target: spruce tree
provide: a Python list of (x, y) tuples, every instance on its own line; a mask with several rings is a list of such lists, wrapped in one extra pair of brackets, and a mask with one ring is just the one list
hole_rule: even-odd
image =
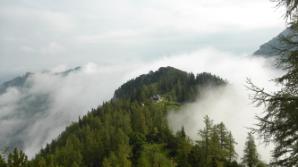
[(191, 141), (186, 135), (185, 131), (183, 126), (182, 129), (178, 132), (177, 133), (177, 141), (178, 139), (177, 148), (177, 153), (176, 157), (177, 161), (177, 166), (180, 167), (190, 167), (190, 164), (188, 160), (189, 153), (191, 152), (192, 146)]
[(199, 134), (202, 140), (197, 142), (200, 146), (203, 152), (204, 152), (203, 155), (202, 163), (206, 166), (209, 166), (211, 163), (211, 159), (210, 155), (211, 151), (211, 139), (213, 123), (208, 116), (205, 116), (204, 119), (205, 128), (204, 129), (199, 131)]
[(0, 153), (0, 167), (7, 167), (7, 165), (4, 159)]
[(8, 160), (7, 167), (27, 167), (28, 165), (28, 159), (24, 152), (23, 152), (20, 150), (16, 148), (8, 155)]
[(237, 144), (235, 140), (232, 135), (232, 132), (229, 132), (228, 137), (228, 141), (226, 149), (227, 149), (227, 154), (228, 162), (230, 162), (231, 164), (232, 160), (234, 160), (237, 156), (237, 154), (235, 150), (235, 144)]
[(245, 144), (244, 154), (242, 159), (243, 163), (244, 164), (248, 167), (257, 167), (257, 166), (259, 162), (259, 157), (257, 152), (257, 148), (256, 147), (254, 138), (252, 134), (250, 133), (248, 133), (247, 140)]

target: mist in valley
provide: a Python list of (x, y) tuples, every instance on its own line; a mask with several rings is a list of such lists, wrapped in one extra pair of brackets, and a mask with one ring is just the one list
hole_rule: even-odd
[[(249, 78), (260, 87), (265, 87), (274, 91), (278, 87), (271, 80), (283, 73), (273, 68), (274, 61), (267, 58), (245, 55), (237, 55), (210, 48), (202, 49), (194, 52), (166, 57), (150, 62), (140, 62), (133, 64), (118, 64), (101, 66), (91, 63), (82, 66), (80, 70), (72, 72), (65, 76), (57, 75), (57, 73), (62, 72), (69, 68), (64, 65), (60, 65), (47, 72), (38, 72), (33, 74), (26, 80), (25, 84), (22, 88), (12, 87), (0, 96), (0, 106), (1, 111), (0, 118), (0, 123), (1, 127), (8, 127), (0, 129), (0, 140), (3, 148), (7, 144), (14, 144), (13, 141), (24, 150), (27, 155), (31, 158), (42, 148), (48, 143), (59, 135), (66, 127), (89, 111), (112, 98), (115, 89), (128, 80), (137, 76), (159, 68), (165, 66), (170, 66), (193, 73), (210, 72), (228, 81), (228, 86), (215, 89), (205, 89), (201, 91), (202, 96), (194, 103), (188, 104), (182, 107), (181, 111), (171, 112), (168, 116), (169, 125), (174, 132), (184, 126), (187, 134), (195, 141), (198, 137), (197, 133), (199, 129), (203, 128), (203, 116), (208, 115), (217, 123), (223, 121), (232, 132), (238, 144), (236, 149), (240, 157), (241, 156), (246, 135), (250, 128), (254, 126), (256, 114), (261, 114), (263, 108), (256, 108), (251, 102), (249, 98), (250, 92), (245, 87), (247, 78)], [(265, 147), (258, 141), (259, 149), (263, 159), (268, 161), (270, 156), (269, 151), (271, 147)], [(43, 99), (43, 105), (35, 105), (23, 103), (25, 102), (38, 102)], [(37, 111), (30, 113), (29, 109)]]

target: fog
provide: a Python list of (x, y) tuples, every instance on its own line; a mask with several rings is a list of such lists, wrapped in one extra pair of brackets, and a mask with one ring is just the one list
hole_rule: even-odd
[[(229, 82), (229, 86), (225, 88), (206, 90), (203, 97), (196, 102), (185, 106), (182, 110), (174, 113), (168, 116), (171, 129), (174, 131), (184, 126), (187, 133), (193, 140), (197, 139), (197, 131), (202, 128), (202, 120), (205, 115), (208, 115), (218, 123), (222, 120), (232, 132), (235, 138), (238, 143), (237, 148), (238, 154), (241, 155), (245, 138), (249, 127), (253, 126), (255, 122), (254, 117), (256, 113), (260, 113), (262, 110), (253, 106), (249, 99), (249, 92), (245, 87), (246, 78), (251, 78), (253, 82), (262, 87), (266, 87), (270, 90), (276, 89), (276, 85), (270, 80), (281, 74), (281, 71), (274, 70), (272, 67), (272, 60), (259, 57), (254, 57), (246, 55), (236, 55), (220, 51), (210, 48), (205, 49), (179, 55), (173, 55), (149, 62), (128, 62), (121, 64), (117, 63), (112, 65), (99, 66), (93, 63), (89, 63), (81, 68), (81, 70), (73, 72), (65, 76), (56, 75), (57, 72), (61, 72), (68, 68), (63, 65), (59, 65), (48, 72), (39, 72), (32, 75), (27, 79), (24, 87), (20, 88), (13, 87), (8, 89), (4, 94), (0, 95), (0, 126), (5, 128), (0, 128), (0, 143), (5, 143), (3, 145), (14, 142), (23, 144), (20, 145), (27, 154), (31, 158), (43, 147), (62, 132), (66, 126), (88, 112), (91, 108), (95, 108), (103, 102), (109, 100), (113, 95), (114, 90), (126, 81), (141, 74), (147, 73), (151, 70), (156, 70), (160, 67), (165, 66), (172, 66), (182, 70), (195, 73), (206, 72), (210, 72), (223, 78)], [(263, 159), (269, 160), (269, 154), (267, 150), (259, 147)], [(33, 106), (29, 103), (24, 105), (24, 102), (36, 102), (36, 98), (46, 105)], [(33, 110), (27, 111), (30, 106)]]
[[(221, 77), (229, 82), (228, 86), (215, 89), (206, 88), (199, 99), (197, 99), (195, 103), (188, 104), (179, 111), (177, 112), (171, 112), (168, 116), (168, 120), (171, 128), (174, 132), (181, 129), (183, 125), (186, 132), (193, 140), (198, 140), (198, 131), (204, 127), (203, 122), (203, 118), (207, 115), (217, 123), (224, 122), (228, 129), (231, 130), (233, 135), (237, 141), (236, 150), (238, 154), (238, 160), (241, 159), (247, 134), (251, 129), (256, 127), (255, 125), (257, 122), (255, 118), (256, 115), (261, 115), (264, 111), (262, 107), (263, 106), (257, 107), (252, 102), (251, 95), (254, 93), (247, 89), (247, 79), (251, 79), (253, 83), (269, 92), (279, 89), (279, 85), (272, 81), (275, 78), (281, 75), (284, 72), (275, 68), (276, 63), (273, 58), (266, 58), (258, 56), (244, 55), (237, 55), (212, 49), (212, 47), (199, 51), (174, 57), (165, 58), (156, 62), (152, 65), (145, 67), (142, 72), (136, 74), (143, 73), (149, 69), (156, 69), (161, 66), (172, 66), (189, 72), (198, 73), (205, 71), (210, 72)], [(261, 159), (269, 163), (270, 160), (270, 153), (273, 147), (272, 143), (266, 146), (259, 137), (255, 135), (256, 141)]]
[[(168, 116), (169, 123), (174, 132), (181, 129), (181, 125), (184, 127), (186, 132), (194, 141), (199, 139), (198, 131), (205, 127), (203, 121), (204, 116), (208, 115), (214, 122), (212, 123), (217, 124), (223, 122), (232, 133), (237, 143), (235, 147), (236, 151), (238, 155), (238, 160), (241, 160), (247, 135), (251, 128), (257, 128), (253, 125), (257, 122), (254, 116), (262, 112), (261, 108), (257, 108), (251, 104), (247, 97), (247, 93), (233, 85), (228, 85), (230, 86), (213, 89), (206, 88), (203, 92), (200, 98), (195, 103), (189, 104), (183, 107), (180, 111), (176, 112), (171, 112)], [(268, 163), (270, 160), (270, 152), (272, 149), (273, 144), (266, 145), (259, 140), (257, 140), (258, 152), (260, 154), (260, 158)]]
[(80, 70), (72, 72), (65, 76), (56, 74), (67, 69), (65, 66), (59, 66), (47, 72), (40, 72), (32, 74), (26, 80), (25, 84), (21, 87), (10, 87), (4, 94), (0, 95), (0, 126), (5, 128), (0, 128), (0, 145), (2, 148), (13, 145), (22, 148), (31, 159), (39, 150), (53, 139), (57, 137), (72, 121), (77, 121), (79, 116), (86, 114), (91, 108), (95, 108), (104, 101), (108, 101), (112, 96), (114, 91), (123, 81), (123, 69), (126, 69), (125, 65), (118, 67), (113, 66), (105, 67), (100, 67), (92, 63), (87, 63)]

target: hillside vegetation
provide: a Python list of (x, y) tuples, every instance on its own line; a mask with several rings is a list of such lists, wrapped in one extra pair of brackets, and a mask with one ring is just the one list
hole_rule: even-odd
[[(200, 96), (200, 92), (205, 86), (210, 88), (227, 85), (227, 83), (219, 77), (207, 73), (203, 73), (196, 75), (189, 73), (170, 67), (164, 67), (155, 72), (140, 76), (127, 82), (116, 91), (114, 97), (108, 102), (106, 102), (96, 109), (92, 109), (89, 113), (68, 127), (58, 138), (54, 140), (38, 153), (34, 159), (28, 161), (23, 153), (17, 149), (9, 155), (7, 164), (2, 158), (2, 166), (12, 166), (16, 167), (20, 166), (43, 167), (96, 167), (100, 166), (105, 167), (170, 167), (174, 166), (183, 167), (209, 167), (213, 166), (232, 167), (240, 166), (236, 161), (237, 154), (234, 149), (236, 142), (233, 138), (232, 133), (227, 129), (223, 123), (215, 124), (211, 119), (206, 116), (203, 129), (197, 131), (201, 140), (193, 141), (187, 137), (183, 128), (175, 134), (169, 129), (167, 121), (167, 113), (177, 109), (184, 104), (193, 101)], [(260, 163), (257, 159), (256, 164)]]

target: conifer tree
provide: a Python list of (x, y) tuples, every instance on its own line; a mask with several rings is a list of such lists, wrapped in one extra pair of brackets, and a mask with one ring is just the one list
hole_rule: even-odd
[(201, 136), (201, 141), (198, 141), (198, 143), (203, 150), (204, 154), (202, 155), (204, 156), (203, 161), (203, 165), (204, 163), (207, 167), (211, 162), (210, 151), (211, 136), (213, 124), (212, 120), (207, 116), (205, 116), (204, 119), (205, 128), (203, 130), (199, 131), (199, 135)]
[(177, 146), (177, 156), (176, 154), (177, 160), (177, 166), (180, 167), (190, 167), (190, 162), (189, 164), (188, 156), (192, 148), (192, 145), (190, 140), (186, 135), (185, 130), (184, 132), (184, 127), (182, 127), (181, 131), (177, 132), (178, 143)]
[(285, 6), (286, 8), (286, 18), (287, 16), (290, 20), (297, 21), (296, 18), (297, 20), (297, 12), (298, 0), (273, 0), (277, 2), (279, 6)]
[(286, 74), (276, 79), (276, 82), (280, 84), (283, 87), (280, 90), (272, 93), (265, 92), (263, 88), (259, 88), (250, 81), (247, 82), (250, 84), (250, 89), (255, 92), (253, 99), (259, 105), (265, 104), (266, 109), (265, 111), (265, 115), (261, 117), (257, 117), (258, 119), (258, 129), (255, 129), (261, 137), (263, 137), (266, 142), (273, 140), (275, 142), (276, 146), (273, 153), (275, 160), (274, 164), (284, 166), (293, 166), (298, 165), (298, 101), (298, 50), (282, 57), (280, 64), (287, 72)]
[(0, 167), (7, 167), (7, 165), (4, 159), (0, 153)]
[(248, 133), (247, 140), (245, 144), (244, 154), (242, 159), (243, 163), (244, 164), (248, 167), (257, 167), (257, 166), (259, 163), (259, 157), (257, 152), (257, 148), (256, 147), (254, 138), (252, 134), (250, 133)]
[(8, 155), (8, 160), (7, 167), (27, 167), (28, 165), (28, 159), (24, 152), (16, 148)]
[(227, 150), (228, 161), (231, 163), (233, 159), (235, 159), (237, 156), (237, 154), (235, 150), (235, 144), (237, 144), (235, 140), (232, 135), (232, 132), (229, 132), (228, 137)]
[[(274, 80), (283, 88), (281, 90), (271, 93), (265, 92), (264, 88), (260, 88), (256, 86), (249, 80), (249, 88), (255, 92), (254, 100), (258, 105), (265, 104), (266, 109), (264, 117), (258, 117), (259, 122), (257, 132), (263, 137), (266, 142), (274, 141), (276, 145), (273, 155), (275, 160), (271, 165), (290, 166), (298, 166), (298, 92), (298, 51), (286, 48), (284, 49), (279, 49), (281, 57), (278, 58), (278, 66), (284, 70), (286, 74)], [(297, 31), (298, 27), (298, 0), (272, 0), (277, 2), (279, 6), (283, 6), (286, 7), (286, 17), (290, 22), (291, 28)], [(285, 44), (294, 46), (295, 48), (298, 44), (296, 35), (289, 38), (285, 37), (282, 39)]]
[(217, 130), (219, 134), (219, 138), (220, 150), (221, 155), (220, 159), (230, 162), (235, 158), (237, 154), (236, 153), (234, 146), (236, 143), (234, 138), (233, 137), (231, 132), (227, 130), (224, 124), (224, 123), (221, 122), (220, 124), (216, 125), (216, 126), (218, 130)]

